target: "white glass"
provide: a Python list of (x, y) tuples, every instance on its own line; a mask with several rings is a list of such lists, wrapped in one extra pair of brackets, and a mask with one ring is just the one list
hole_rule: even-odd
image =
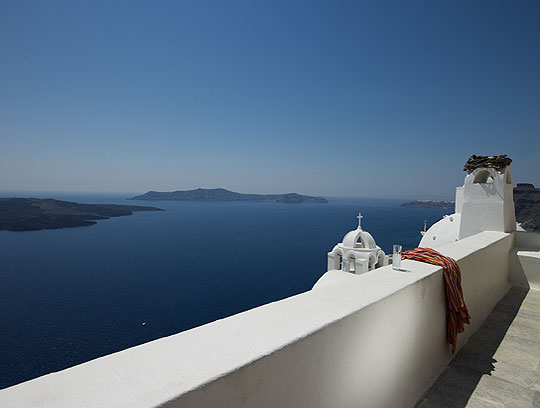
[(401, 268), (401, 258), (402, 246), (394, 243), (393, 247), (392, 266), (393, 270), (400, 270)]

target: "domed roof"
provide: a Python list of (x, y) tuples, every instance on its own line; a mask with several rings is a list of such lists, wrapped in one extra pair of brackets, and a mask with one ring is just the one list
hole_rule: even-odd
[(364, 217), (359, 214), (358, 217), (359, 223), (358, 228), (354, 230), (347, 233), (344, 237), (342, 241), (343, 246), (349, 248), (354, 248), (377, 249), (374, 238), (366, 231), (362, 230), (361, 225), (361, 219)]
[(355, 230), (351, 231), (345, 235), (342, 242), (344, 247), (353, 248), (358, 248), (373, 249), (377, 248), (375, 241), (371, 234), (366, 231), (363, 231), (360, 226)]

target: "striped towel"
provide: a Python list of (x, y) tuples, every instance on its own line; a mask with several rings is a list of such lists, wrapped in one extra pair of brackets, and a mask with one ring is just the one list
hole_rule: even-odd
[(459, 266), (454, 259), (445, 256), (433, 249), (429, 248), (417, 248), (402, 253), (402, 259), (409, 259), (440, 266), (443, 268), (443, 274), (445, 286), (447, 311), (446, 315), (447, 331), (447, 342), (451, 344), (452, 348), (452, 353), (455, 353), (457, 342), (457, 335), (464, 331), (464, 324), (470, 324), (470, 316), (464, 301), (461, 283), (461, 274)]

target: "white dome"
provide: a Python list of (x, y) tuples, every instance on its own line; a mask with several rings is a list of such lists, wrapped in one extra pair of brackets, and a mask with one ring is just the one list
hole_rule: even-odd
[(373, 249), (377, 248), (375, 241), (371, 234), (359, 228), (358, 229), (351, 231), (344, 236), (342, 243), (344, 247), (351, 248), (358, 248)]

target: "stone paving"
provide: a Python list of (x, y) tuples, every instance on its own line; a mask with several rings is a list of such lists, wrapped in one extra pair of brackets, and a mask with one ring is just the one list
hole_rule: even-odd
[(513, 287), (496, 306), (484, 324), (471, 338), (416, 406), (416, 408), (453, 407), (480, 407), (484, 408), (500, 407), (521, 408), (540, 407), (540, 292)]

